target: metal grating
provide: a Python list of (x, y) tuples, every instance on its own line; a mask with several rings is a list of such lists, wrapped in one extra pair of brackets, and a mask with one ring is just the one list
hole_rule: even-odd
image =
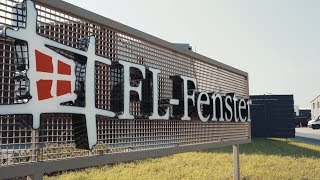
[[(32, 131), (31, 116), (0, 116), (0, 166), (5, 166), (30, 162), (99, 155), (104, 154), (144, 150), (210, 142), (217, 142), (250, 138), (250, 123), (230, 123), (212, 122), (204, 123), (194, 118), (189, 122), (173, 119), (166, 121), (154, 121), (146, 120), (140, 110), (142, 106), (140, 102), (131, 102), (131, 113), (135, 115), (136, 120), (121, 120), (97, 116), (98, 143), (92, 152), (76, 148), (75, 142), (83, 139), (76, 139), (75, 134), (86, 134), (83, 130), (84, 125), (82, 121), (73, 121), (73, 114), (46, 114), (41, 116), (41, 129)], [(169, 77), (177, 75), (184, 75), (197, 78), (198, 82), (198, 90), (202, 91), (226, 93), (233, 92), (241, 98), (248, 98), (248, 82), (247, 77), (229, 71), (205, 62), (200, 59), (195, 59), (145, 40), (135, 38), (134, 34), (123, 34), (120, 29), (116, 29), (80, 18), (74, 15), (41, 5), (37, 3), (38, 15), (38, 33), (43, 36), (66, 45), (79, 48), (79, 42), (93, 34), (97, 40), (97, 54), (108, 58), (114, 62), (121, 60), (129, 61), (149, 67), (160, 69), (162, 73), (159, 79), (159, 99), (172, 99), (173, 84)], [(28, 65), (26, 49), (27, 44), (16, 40), (11, 40), (1, 37), (0, 42), (0, 104), (27, 103), (24, 99), (28, 98), (28, 79), (18, 80), (16, 73), (21, 65), (25, 67), (21, 69), (27, 69)], [(118, 92), (122, 89), (121, 84), (123, 80), (121, 67), (96, 63), (96, 108), (109, 109), (115, 112), (121, 112), (121, 97)], [(19, 1), (9, 0), (0, 0), (0, 18), (1, 30), (4, 26), (19, 27), (25, 27), (25, 11), (22, 5), (16, 6)], [(81, 69), (85, 68), (83, 64), (77, 63), (79, 69), (77, 76), (77, 91), (81, 93), (81, 84), (84, 73)]]

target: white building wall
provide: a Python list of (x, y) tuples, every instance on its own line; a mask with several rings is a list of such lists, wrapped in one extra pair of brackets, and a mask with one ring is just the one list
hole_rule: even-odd
[(315, 99), (311, 101), (310, 105), (311, 109), (311, 118), (313, 119), (318, 117), (319, 115), (320, 117), (320, 94), (319, 96), (315, 98)]

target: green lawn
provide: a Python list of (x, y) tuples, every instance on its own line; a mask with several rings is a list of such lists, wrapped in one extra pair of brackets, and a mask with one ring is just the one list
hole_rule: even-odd
[[(174, 155), (162, 158), (142, 160), (128, 163), (122, 163), (111, 166), (106, 166), (99, 168), (91, 168), (76, 172), (66, 172), (59, 176), (51, 177), (44, 177), (47, 179), (233, 179), (233, 168), (232, 147), (226, 148), (216, 149), (198, 152), (194, 152)], [(320, 146), (311, 145), (290, 140), (276, 139), (255, 139), (252, 143), (240, 146), (240, 153), (241, 179), (264, 179), (268, 180), (273, 179), (320, 179)]]

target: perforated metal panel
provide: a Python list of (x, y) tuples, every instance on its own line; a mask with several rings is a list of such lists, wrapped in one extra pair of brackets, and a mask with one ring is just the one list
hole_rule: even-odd
[[(97, 117), (98, 143), (92, 152), (77, 148), (75, 142), (83, 142), (86, 134), (84, 130), (86, 121), (76, 120), (73, 114), (45, 114), (41, 116), (41, 126), (39, 130), (32, 130), (32, 117), (28, 115), (22, 116), (0, 116), (0, 156), (1, 166), (38, 161), (43, 161), (88, 156), (146, 150), (212, 142), (221, 142), (242, 139), (250, 139), (250, 123), (203, 122), (192, 116), (192, 121), (183, 121), (173, 118), (164, 121), (149, 121), (141, 111), (142, 106), (140, 102), (132, 101), (130, 111), (135, 116), (135, 120), (122, 120), (99, 116)], [(105, 57), (115, 62), (119, 60), (129, 61), (149, 67), (160, 69), (162, 73), (159, 78), (159, 99), (172, 99), (173, 84), (170, 76), (183, 75), (196, 78), (198, 82), (197, 91), (218, 92), (224, 94), (233, 92), (240, 98), (248, 98), (248, 81), (247, 76), (227, 69), (201, 59), (197, 59), (177, 50), (162, 46), (157, 42), (153, 42), (143, 38), (137, 38), (137, 34), (131, 34), (108, 24), (101, 24), (81, 18), (81, 14), (72, 14), (72, 12), (64, 12), (46, 5), (38, 3), (36, 7), (38, 11), (38, 34), (71, 47), (81, 47), (78, 42), (93, 34), (97, 40), (97, 54)], [(27, 43), (0, 37), (0, 104), (8, 104), (27, 103), (28, 95), (28, 79), (17, 79), (16, 71), (22, 66), (28, 69), (28, 55), (26, 51)], [(121, 111), (121, 96), (116, 93), (122, 90), (120, 85), (123, 81), (121, 68), (100, 63), (96, 63), (96, 107), (101, 109), (112, 110), (116, 112)], [(0, 0), (0, 27), (25, 27), (25, 9), (22, 5), (17, 6), (18, 1), (10, 0)], [(77, 91), (81, 93), (81, 82), (85, 73), (82, 69), (84, 65), (77, 63)], [(76, 62), (78, 57), (72, 57)], [(78, 133), (82, 136), (74, 136)]]

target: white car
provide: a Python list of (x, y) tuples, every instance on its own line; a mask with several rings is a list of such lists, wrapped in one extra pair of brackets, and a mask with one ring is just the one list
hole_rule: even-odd
[(320, 129), (320, 115), (318, 118), (308, 121), (308, 127), (311, 127), (313, 129)]

